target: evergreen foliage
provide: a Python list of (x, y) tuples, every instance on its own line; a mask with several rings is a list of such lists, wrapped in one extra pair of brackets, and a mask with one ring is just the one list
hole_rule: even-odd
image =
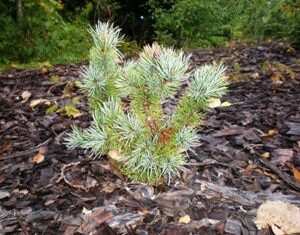
[[(140, 182), (155, 183), (161, 180), (165, 177), (169, 179), (178, 174), (183, 168), (185, 151), (192, 149), (198, 145), (198, 139), (196, 128), (201, 120), (201, 113), (205, 110), (210, 99), (214, 97), (219, 97), (223, 95), (226, 89), (227, 83), (225, 75), (225, 69), (223, 65), (206, 65), (193, 72), (189, 72), (189, 58), (181, 51), (176, 51), (171, 48), (164, 48), (155, 43), (151, 46), (145, 46), (138, 61), (127, 61), (122, 67), (117, 63), (122, 59), (122, 55), (117, 48), (121, 39), (120, 30), (107, 23), (98, 23), (95, 29), (90, 30), (94, 43), (90, 53), (90, 65), (82, 71), (81, 87), (85, 90), (88, 96), (93, 117), (92, 125), (87, 129), (83, 130), (73, 126), (73, 132), (67, 137), (67, 146), (71, 149), (78, 147), (86, 149), (97, 155), (108, 154), (117, 169), (132, 180)], [(182, 96), (173, 113), (167, 115), (162, 105), (181, 88), (183, 82), (189, 80), (189, 85)]]

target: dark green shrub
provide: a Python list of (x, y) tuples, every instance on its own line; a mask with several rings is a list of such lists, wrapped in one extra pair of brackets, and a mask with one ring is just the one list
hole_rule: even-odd
[(216, 46), (221, 45), (228, 41), (232, 37), (232, 32), (229, 26), (230, 20), (219, 1), (203, 0), (178, 0), (169, 8), (157, 8), (153, 9), (153, 13), (155, 21), (155, 32), (157, 41), (166, 45), (174, 45), (178, 47), (193, 48), (201, 46)]
[(248, 7), (243, 20), (244, 32), (244, 37), (256, 40), (262, 40), (270, 38), (273, 39), (280, 39), (285, 38), (294, 45), (300, 45), (300, 2), (296, 0), (254, 0)]
[(28, 1), (24, 1), (23, 10), (23, 17), (21, 21), (17, 22), (14, 15), (15, 10), (13, 5), (6, 5), (1, 3), (4, 10), (0, 18), (0, 28), (1, 32), (0, 39), (0, 63), (7, 63), (13, 61), (20, 63), (26, 63), (34, 61), (48, 61), (56, 63), (75, 61), (81, 60), (87, 58), (89, 46), (91, 42), (85, 29), (88, 25), (88, 21), (65, 22), (60, 15), (59, 10), (64, 6), (58, 1), (50, 0), (39, 0), (35, 1), (32, 0)]

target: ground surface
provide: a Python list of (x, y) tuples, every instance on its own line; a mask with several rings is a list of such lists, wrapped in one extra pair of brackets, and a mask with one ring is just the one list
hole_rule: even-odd
[[(205, 125), (199, 128), (202, 145), (186, 159), (188, 171), (170, 185), (162, 185), (154, 187), (126, 182), (113, 172), (106, 157), (92, 158), (81, 150), (68, 151), (62, 142), (72, 123), (87, 128), (90, 119), (85, 98), (72, 81), (78, 80), (80, 65), (58, 66), (52, 69), (12, 71), (0, 72), (0, 233), (23, 234), (114, 234), (118, 233), (139, 234), (216, 234), (273, 234), (268, 228), (259, 232), (253, 222), (258, 206), (267, 199), (280, 199), (300, 206), (300, 178), (296, 171), (300, 169), (300, 54), (286, 45), (268, 43), (259, 45), (234, 46), (216, 50), (200, 50), (192, 52), (192, 62), (194, 66), (223, 59), (228, 68), (228, 72), (232, 81), (229, 91), (222, 99), (232, 105), (213, 109), (207, 114)], [(187, 224), (179, 223), (179, 218), (189, 214), (191, 221)], [(51, 113), (49, 107), (56, 111)]]

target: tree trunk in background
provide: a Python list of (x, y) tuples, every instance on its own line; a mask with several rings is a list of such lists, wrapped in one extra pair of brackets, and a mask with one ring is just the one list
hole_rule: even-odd
[(23, 13), (22, 4), (22, 0), (17, 0), (17, 21), (19, 25), (22, 21), (23, 19)]

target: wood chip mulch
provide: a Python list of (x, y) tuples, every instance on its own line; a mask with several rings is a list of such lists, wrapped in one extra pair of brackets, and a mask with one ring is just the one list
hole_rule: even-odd
[[(228, 67), (228, 74), (232, 82), (228, 92), (221, 100), (225, 105), (211, 109), (206, 116), (204, 125), (199, 128), (201, 144), (187, 159), (186, 167), (187, 171), (169, 185), (161, 185), (154, 187), (142, 184), (131, 183), (121, 178), (111, 167), (105, 156), (96, 158), (81, 150), (67, 151), (63, 140), (73, 124), (86, 128), (91, 120), (85, 97), (73, 82), (79, 79), (80, 64), (66, 66), (60, 65), (52, 69), (34, 70), (13, 70), (0, 72), (0, 234), (177, 234), (272, 234), (270, 227), (258, 232), (253, 220), (260, 204), (267, 200), (281, 200), (300, 206), (300, 53), (287, 45), (278, 43), (264, 43), (257, 45), (237, 45), (213, 50), (205, 49), (192, 51), (192, 65), (197, 66), (207, 63), (223, 61)], [(50, 112), (49, 107), (53, 108), (56, 112)]]

